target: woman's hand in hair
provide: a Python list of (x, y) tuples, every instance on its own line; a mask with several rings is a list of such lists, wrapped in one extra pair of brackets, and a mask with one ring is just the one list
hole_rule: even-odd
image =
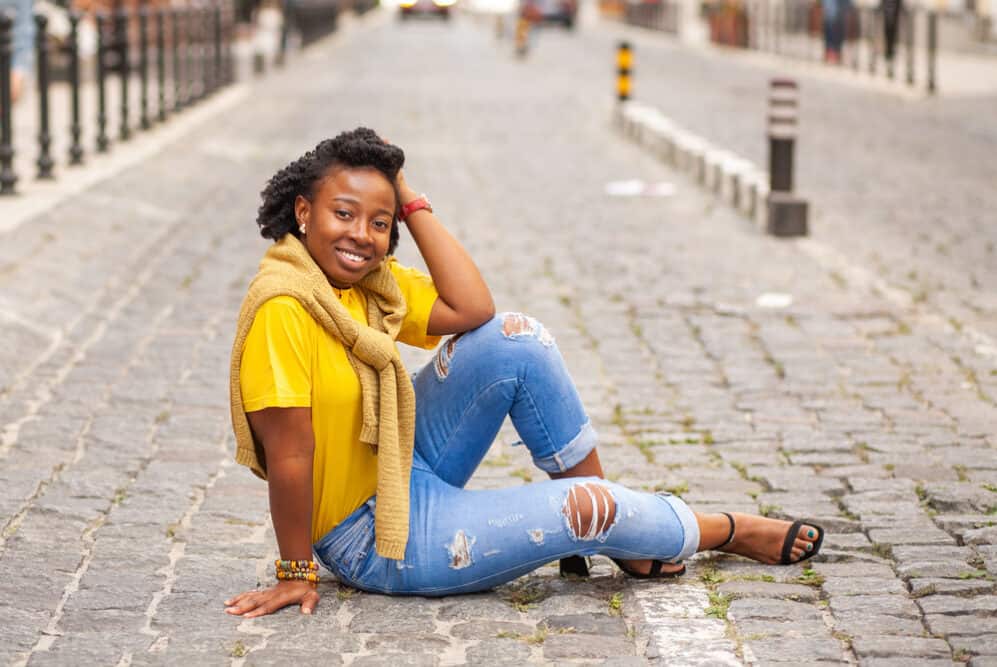
[(401, 200), (400, 203), (402, 206), (415, 199), (420, 196), (408, 184), (405, 178), (403, 169), (399, 169), (396, 179), (396, 186)]
[(273, 613), (287, 606), (299, 604), (301, 608), (301, 613), (311, 614), (319, 602), (320, 596), (310, 583), (302, 581), (280, 581), (275, 585), (262, 590), (254, 590), (243, 593), (225, 601), (226, 613), (252, 618)]

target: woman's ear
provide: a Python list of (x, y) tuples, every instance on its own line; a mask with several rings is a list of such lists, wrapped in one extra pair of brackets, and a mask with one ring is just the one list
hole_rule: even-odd
[(297, 195), (294, 202), (294, 212), (297, 226), (299, 227), (308, 225), (310, 216), (310, 203), (308, 199), (301, 195)]

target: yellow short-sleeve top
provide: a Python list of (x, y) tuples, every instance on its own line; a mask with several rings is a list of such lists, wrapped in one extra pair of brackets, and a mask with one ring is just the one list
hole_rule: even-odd
[[(360, 383), (346, 356), (343, 345), (318, 324), (298, 301), (288, 295), (267, 300), (258, 310), (244, 345), (240, 369), (241, 391), (245, 412), (251, 412), (270, 407), (310, 407), (314, 438), (312, 543), (317, 541), (375, 493), (377, 484), (376, 457), (369, 446), (358, 441), (362, 424)], [(440, 337), (427, 335), (429, 316), (438, 295), (430, 277), (420, 271), (391, 262), (390, 266), (409, 308), (396, 340), (429, 350), (438, 344)], [(337, 291), (341, 301), (355, 320), (367, 324), (366, 297), (359, 288)]]

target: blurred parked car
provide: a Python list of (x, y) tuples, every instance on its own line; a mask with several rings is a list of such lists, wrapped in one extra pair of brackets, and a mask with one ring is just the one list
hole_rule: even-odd
[(405, 20), (419, 16), (439, 18), (445, 20), (449, 20), (451, 8), (456, 4), (456, 0), (401, 0), (399, 5), (400, 9), (400, 19)]
[(522, 17), (537, 23), (557, 23), (570, 30), (574, 27), (578, 8), (577, 0), (522, 0), (520, 7), (520, 13)]

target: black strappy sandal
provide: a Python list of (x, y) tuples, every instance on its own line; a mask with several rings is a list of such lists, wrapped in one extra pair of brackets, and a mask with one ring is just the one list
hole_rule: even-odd
[(588, 557), (578, 556), (570, 556), (559, 560), (559, 567), (560, 577), (571, 576), (586, 578), (590, 576), (589, 568), (590, 566), (590, 561)]
[[(624, 573), (633, 578), (640, 579), (671, 579), (683, 576), (686, 572), (686, 567), (684, 566), (679, 570), (672, 572), (662, 572), (661, 569), (665, 562), (657, 560), (652, 561), (651, 569), (646, 573), (637, 572), (623, 565), (621, 561), (614, 558), (613, 561)], [(725, 547), (733, 541), (735, 532), (735, 523), (732, 515), (726, 512), (722, 512), (728, 519), (730, 523), (730, 531), (726, 541), (713, 549), (719, 549)]]
[[(778, 564), (783, 565), (796, 564), (811, 558), (819, 552), (824, 536), (824, 529), (809, 519), (798, 519), (793, 522), (785, 535)], [(813, 544), (813, 549), (796, 560), (792, 560), (792, 551), (796, 537), (802, 525), (809, 525), (817, 531), (817, 538)], [(722, 512), (728, 519), (730, 523), (730, 532), (726, 541), (712, 550), (718, 550), (728, 545), (733, 541), (735, 533), (735, 520), (731, 514)]]
[(644, 573), (633, 570), (623, 564), (621, 560), (613, 558), (612, 560), (620, 570), (624, 572), (629, 577), (637, 579), (674, 579), (683, 576), (686, 572), (686, 568), (684, 565), (678, 570), (670, 572), (661, 572), (662, 565), (669, 564), (659, 560), (653, 560), (650, 568), (648, 572)]
[[(679, 577), (685, 574), (687, 569), (683, 566), (680, 570), (672, 572), (662, 572), (661, 569), (665, 563), (658, 560), (653, 560), (650, 570), (646, 573), (637, 572), (623, 565), (622, 561), (614, 558), (613, 561), (624, 573), (633, 578), (640, 579), (670, 579)], [(559, 561), (560, 576), (589, 577), (590, 558), (581, 556), (570, 556)]]

